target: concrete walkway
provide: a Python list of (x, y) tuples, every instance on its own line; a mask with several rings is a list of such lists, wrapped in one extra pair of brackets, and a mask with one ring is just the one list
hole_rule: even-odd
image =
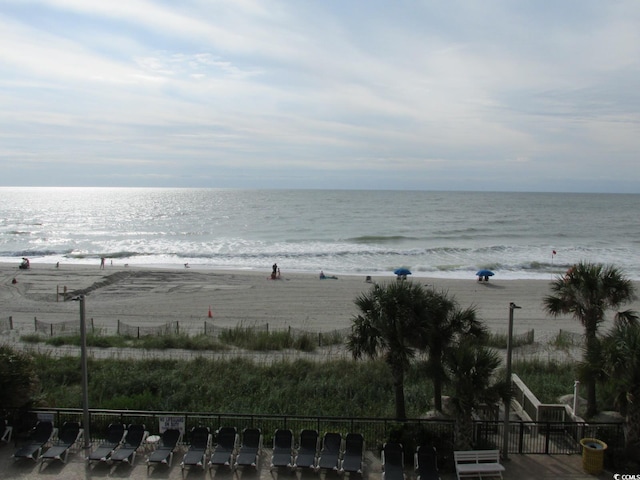
[[(45, 464), (40, 470), (40, 464), (29, 460), (14, 461), (12, 455), (15, 450), (12, 442), (8, 445), (3, 443), (0, 446), (0, 480), (50, 480), (55, 479), (76, 480), (116, 478), (143, 479), (152, 478), (178, 480), (183, 479), (180, 464), (182, 453), (175, 456), (173, 467), (152, 469), (148, 477), (144, 453), (140, 452), (133, 467), (125, 465), (112, 466), (100, 464), (87, 468), (80, 450), (70, 454), (66, 465), (59, 462)], [(505, 462), (506, 471), (504, 475), (504, 480), (557, 480), (561, 479), (584, 480), (612, 480), (614, 472), (604, 472), (597, 476), (587, 474), (582, 471), (581, 455), (550, 456), (546, 455), (511, 455), (509, 461)], [(249, 480), (290, 480), (336, 480), (340, 478), (335, 472), (317, 473), (309, 471), (292, 473), (288, 471), (270, 473), (269, 464), (271, 453), (270, 449), (265, 449), (261, 457), (262, 461), (257, 471), (251, 469), (239, 470), (234, 473), (225, 468), (204, 472), (198, 469), (185, 472), (185, 479), (201, 479), (238, 480), (243, 477)], [(364, 479), (378, 480), (382, 477), (380, 459), (371, 452), (367, 452)], [(454, 480), (456, 477), (454, 472), (441, 472), (442, 480)], [(407, 469), (406, 474), (407, 480), (415, 480), (415, 473)]]

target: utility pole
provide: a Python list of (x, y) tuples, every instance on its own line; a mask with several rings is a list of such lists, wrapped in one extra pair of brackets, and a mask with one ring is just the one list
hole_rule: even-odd
[(73, 299), (74, 300), (78, 300), (80, 305), (80, 326), (81, 348), (82, 383), (83, 405), (83, 426), (84, 448), (88, 450), (91, 446), (89, 406), (88, 395), (88, 376), (87, 357), (86, 334), (85, 301), (85, 295), (83, 294)]
[(508, 396), (504, 403), (504, 414), (503, 437), (503, 459), (508, 460), (509, 439), (510, 429), (509, 425), (510, 419), (511, 400), (512, 394), (512, 382), (511, 378), (512, 374), (512, 348), (513, 326), (514, 309), (518, 309), (522, 307), (516, 305), (513, 301), (509, 306), (509, 319), (508, 328), (507, 347), (506, 370), (506, 379), (509, 389)]

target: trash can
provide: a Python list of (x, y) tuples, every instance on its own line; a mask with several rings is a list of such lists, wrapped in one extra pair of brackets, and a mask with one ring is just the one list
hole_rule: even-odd
[(582, 461), (583, 469), (586, 473), (595, 475), (599, 474), (603, 471), (604, 459), (604, 453), (607, 448), (607, 444), (605, 442), (592, 438), (584, 438), (579, 442), (583, 448), (582, 453)]

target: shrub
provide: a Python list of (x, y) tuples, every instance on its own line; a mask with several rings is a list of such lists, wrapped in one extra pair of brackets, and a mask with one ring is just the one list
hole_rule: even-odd
[(567, 394), (573, 393), (573, 388), (574, 382), (577, 377), (576, 364), (552, 361), (544, 361), (536, 359), (527, 361), (518, 361), (513, 363), (513, 372), (519, 376), (542, 403), (555, 403), (558, 397)]
[(44, 340), (43, 339), (40, 335), (36, 334), (26, 334), (28, 335), (23, 335), (20, 337), (20, 341), (27, 343), (40, 343)]
[(30, 355), (13, 349), (7, 346), (0, 345), (0, 405), (4, 407), (15, 407), (20, 408), (35, 401), (39, 386), (39, 380), (34, 360)]
[[(491, 333), (486, 336), (485, 344), (490, 347), (500, 349), (506, 349), (508, 341), (508, 334), (504, 333)], [(513, 335), (512, 338), (512, 348), (516, 348), (521, 346), (533, 344), (534, 340), (534, 331), (531, 330), (523, 334)]]
[(584, 344), (584, 337), (578, 334), (561, 330), (559, 330), (558, 334), (548, 343), (557, 349), (562, 350), (566, 350), (570, 348), (581, 346)]

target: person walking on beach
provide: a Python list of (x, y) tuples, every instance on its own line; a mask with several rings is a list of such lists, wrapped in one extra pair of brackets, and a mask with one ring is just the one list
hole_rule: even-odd
[(100, 269), (104, 269), (105, 267), (105, 257), (101, 257)]
[(277, 278), (278, 268), (277, 263), (274, 263), (272, 267), (272, 272), (271, 279), (275, 279)]

